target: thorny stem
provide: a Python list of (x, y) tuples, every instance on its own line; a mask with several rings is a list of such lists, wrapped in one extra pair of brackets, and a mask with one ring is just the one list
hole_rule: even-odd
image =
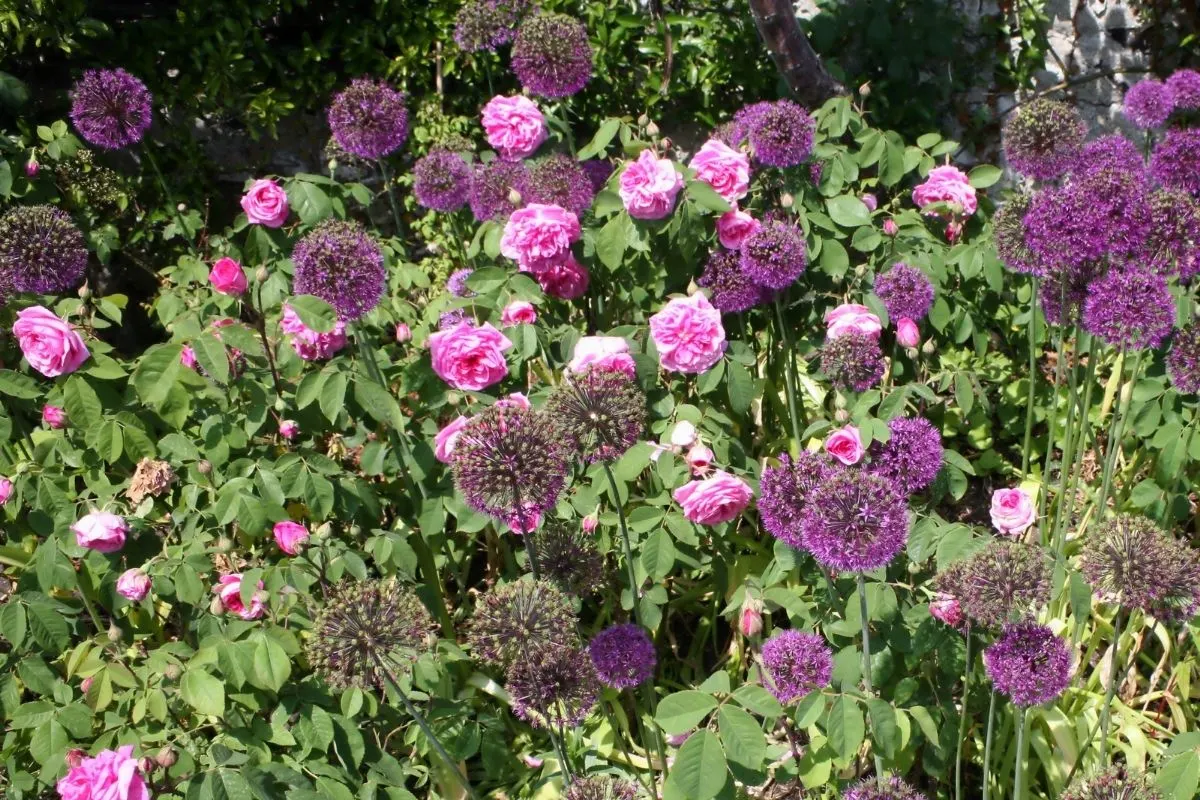
[(955, 765), (955, 800), (962, 800), (962, 765), (963, 743), (966, 731), (968, 712), (968, 704), (972, 666), (972, 633), (969, 621), (965, 629), (966, 641), (966, 665), (964, 670), (962, 704), (959, 721)]
[[(873, 697), (871, 669), (870, 636), (869, 632), (868, 605), (865, 589), (865, 578), (861, 572), (857, 576), (863, 644), (863, 675), (865, 692), (868, 697)], [(883, 761), (879, 749), (879, 742), (877, 732), (872, 720), (871, 728), (872, 736), (872, 751), (874, 758), (877, 782), (882, 787), (884, 778)]]
[(263, 346), (268, 363), (277, 397), (282, 397), (283, 392), (281, 380), (276, 363), (273, 349), (269, 341), (266, 330), (266, 321), (261, 296), (263, 284), (259, 283), (256, 290), (256, 302), (252, 304), (256, 317), (256, 328)]

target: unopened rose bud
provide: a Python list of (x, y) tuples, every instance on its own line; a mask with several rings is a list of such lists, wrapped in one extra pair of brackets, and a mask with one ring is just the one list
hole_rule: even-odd
[(872, 213), (878, 209), (878, 202), (876, 196), (870, 193), (866, 193), (861, 196), (861, 200)]
[(784, 193), (780, 198), (780, 205), (784, 208), (791, 208), (795, 203), (794, 196), (790, 193)]
[(361, 536), (362, 532), (362, 527), (356, 524), (349, 527), (348, 532), (352, 537), (357, 537)]
[(897, 235), (898, 231), (898, 227), (894, 220), (888, 219), (883, 222), (883, 232), (888, 236), (893, 237)]
[(266, 281), (269, 277), (269, 272), (265, 266), (259, 266), (255, 272), (255, 280), (261, 283)]
[(119, 626), (112, 622), (109, 627), (107, 633), (107, 638), (112, 642), (119, 642), (122, 637), (122, 632)]
[(228, 536), (220, 536), (216, 543), (215, 548), (218, 552), (227, 553), (232, 551), (233, 547), (233, 542)]
[(180, 203), (175, 206), (175, 210), (181, 213), (187, 210), (187, 203)]
[(646, 134), (652, 138), (657, 136), (660, 132), (659, 127), (652, 121), (645, 126)]
[(664, 152), (669, 151), (673, 145), (673, 141), (668, 137), (663, 137), (661, 140), (661, 145)]
[(835, 411), (834, 417), (836, 422), (840, 424), (844, 424), (850, 420), (851, 418), (850, 412), (844, 408), (840, 408)]
[(858, 88), (858, 92), (862, 98), (866, 98), (870, 96), (871, 92), (871, 87), (870, 82), (865, 82)]
[(146, 756), (139, 759), (137, 763), (139, 770), (142, 774), (147, 775), (154, 771), (158, 763), (153, 759), (147, 756)]
[(279, 424), (279, 433), (281, 437), (289, 441), (293, 440), (299, 433), (299, 424), (293, 420), (282, 420)]
[(739, 629), (743, 636), (750, 638), (757, 637), (763, 629), (763, 620), (762, 616), (763, 606), (762, 601), (747, 594), (740, 612), (739, 621)]
[(31, 158), (25, 165), (25, 173), (27, 177), (31, 179), (36, 178), (40, 170), (40, 165), (36, 159)]
[(315, 537), (328, 537), (332, 532), (332, 523), (326, 522), (318, 526), (314, 532)]
[(582, 521), (582, 528), (585, 532), (590, 534), (594, 533), (598, 526), (598, 516), (593, 513), (584, 517)]
[(65, 762), (69, 769), (74, 769), (80, 766), (82, 762), (87, 755), (84, 750), (77, 748), (72, 748), (66, 751), (64, 758)]
[(835, 394), (835, 400), (834, 404), (836, 409), (845, 409), (847, 405), (847, 399), (843, 393), (839, 392)]
[(87, 694), (93, 682), (93, 678), (90, 676), (84, 678), (81, 682), (80, 689), (83, 694)]
[(168, 746), (161, 749), (154, 759), (158, 765), (165, 769), (172, 767), (178, 761), (178, 755), (174, 748)]
[(680, 747), (688, 740), (694, 731), (688, 731), (681, 734), (670, 735), (666, 736), (666, 743), (673, 747)]
[(209, 611), (212, 615), (220, 615), (224, 613), (225, 609), (224, 605), (218, 593), (214, 595), (210, 603)]
[(522, 202), (522, 194), (515, 188), (510, 190), (507, 198), (509, 203), (514, 206), (519, 206)]
[(412, 339), (412, 335), (410, 327), (405, 323), (397, 323), (395, 330), (395, 338), (398, 343), (406, 343)]
[(650, 123), (650, 119), (647, 114), (643, 113), (637, 119), (637, 124), (641, 127), (646, 127)]
[(931, 355), (936, 351), (936, 347), (935, 343), (933, 339), (927, 339), (921, 348), (921, 352), (927, 355)]
[(92, 293), (89, 286), (85, 283), (77, 290), (77, 294), (81, 299), (86, 300), (90, 298)]
[(211, 462), (205, 459), (198, 462), (197, 467), (198, 471), (203, 475), (207, 475), (211, 473), (213, 468)]
[(685, 420), (680, 420), (673, 428), (669, 440), (671, 445), (681, 448), (687, 448), (696, 442), (696, 429), (694, 424)]
[(178, 680), (182, 673), (182, 668), (178, 665), (170, 662), (164, 669), (164, 676), (169, 680)]
[(897, 343), (906, 348), (915, 348), (920, 345), (920, 333), (916, 322), (907, 317), (903, 317), (897, 320), (896, 337)]

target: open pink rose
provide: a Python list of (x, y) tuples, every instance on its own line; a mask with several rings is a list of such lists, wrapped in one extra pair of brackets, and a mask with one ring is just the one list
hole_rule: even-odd
[(273, 527), (273, 535), (277, 544), (283, 552), (289, 555), (297, 555), (300, 551), (300, 547), (309, 537), (309, 530), (303, 525), (290, 520), (286, 520), (276, 523)]
[(227, 612), (231, 612), (246, 620), (258, 619), (263, 616), (265, 609), (265, 600), (264, 583), (258, 580), (257, 589), (251, 596), (251, 604), (247, 607), (241, 599), (241, 594), (242, 573), (222, 575), (213, 590), (219, 598), (222, 606)]
[(747, 194), (749, 186), (750, 166), (748, 157), (743, 153), (730, 147), (719, 139), (710, 139), (700, 149), (692, 159), (689, 165), (695, 172), (698, 179), (708, 184), (729, 203), (734, 203)]
[(536, 273), (561, 262), (569, 255), (571, 244), (579, 239), (581, 231), (577, 216), (572, 212), (557, 205), (532, 203), (525, 207), (514, 211), (507, 221), (501, 238), (500, 249), (503, 256), (516, 260), (521, 270)]
[(12, 331), (23, 354), (33, 369), (47, 377), (54, 377), (73, 372), (85, 362), (90, 354), (82, 339), (69, 324), (45, 307), (35, 306), (18, 311)]
[(0, 477), (0, 506), (4, 505), (11, 498), (14, 487), (12, 481), (5, 477)]
[(214, 262), (209, 275), (209, 279), (215, 291), (219, 293), (234, 296), (238, 296), (244, 293), (248, 287), (248, 282), (240, 264), (232, 258), (224, 257)]
[(503, 158), (510, 160), (523, 158), (532, 154), (548, 138), (544, 116), (533, 102), (523, 95), (510, 97), (495, 96), (483, 108), (481, 121), (489, 144), (498, 151)]
[(878, 339), (882, 329), (881, 320), (864, 305), (856, 304), (843, 304), (826, 313), (824, 319), (827, 326), (827, 339), (834, 339), (849, 333), (856, 333), (873, 338)]
[(574, 256), (569, 253), (562, 262), (543, 268), (536, 276), (540, 286), (547, 295), (565, 300), (571, 300), (576, 299), (586, 293), (589, 285), (590, 277), (588, 270), (575, 260)]
[[(969, 216), (975, 213), (977, 206), (976, 190), (970, 184), (968, 175), (950, 164), (932, 169), (924, 182), (915, 188), (912, 195), (913, 202), (928, 215), (936, 216), (942, 214)], [(935, 204), (946, 204), (947, 210), (931, 209), (925, 212), (926, 208)]]
[(705, 296), (698, 293), (689, 297), (676, 297), (649, 319), (651, 335), (657, 347), (662, 367), (667, 370), (688, 373), (703, 373), (720, 360), (727, 346), (720, 312), (712, 306)]
[(118, 552), (124, 545), (129, 528), (124, 518), (109, 512), (93, 511), (81, 518), (70, 527), (75, 534), (77, 545), (103, 553)]
[(827, 438), (824, 445), (826, 452), (832, 457), (846, 466), (857, 464), (862, 458), (865, 452), (858, 429), (854, 426), (848, 425), (831, 433)]
[(451, 386), (458, 389), (478, 391), (499, 382), (508, 375), (508, 367), (504, 353), (513, 346), (512, 342), (488, 322), (479, 327), (468, 321), (463, 321), (447, 329), (432, 334), (428, 339), (434, 372)]
[(746, 482), (724, 471), (718, 470), (711, 477), (701, 480), (694, 480), (676, 489), (673, 494), (674, 500), (680, 504), (686, 518), (698, 524), (715, 525), (735, 519), (746, 507), (754, 494)]
[(151, 589), (151, 579), (141, 568), (132, 568), (124, 572), (118, 579), (116, 586), (117, 593), (134, 602), (139, 602), (145, 598)]
[(527, 301), (512, 301), (505, 306), (502, 312), (501, 319), (502, 324), (506, 326), (514, 326), (524, 324), (534, 324), (537, 319), (537, 313), (535, 307)]
[(677, 194), (683, 186), (683, 179), (669, 159), (659, 159), (652, 149), (644, 149), (637, 160), (628, 165), (620, 176), (618, 192), (630, 216), (649, 220), (660, 219), (670, 214), (674, 206)]
[(451, 463), (455, 445), (459, 436), (468, 423), (470, 418), (460, 415), (441, 429), (436, 436), (434, 452), (437, 459), (443, 463)]
[(963, 613), (959, 601), (951, 595), (944, 593), (938, 593), (929, 604), (930, 615), (942, 622), (953, 627), (959, 626), (963, 619)]
[(330, 358), (346, 346), (345, 323), (339, 319), (331, 331), (318, 332), (305, 325), (293, 309), (284, 303), (280, 326), (282, 332), (292, 335), (291, 342), (293, 349), (300, 358), (307, 361), (324, 360)]
[(579, 339), (576, 343), (571, 361), (567, 365), (568, 370), (577, 373), (594, 366), (603, 369), (622, 371), (631, 378), (636, 378), (636, 366), (629, 352), (628, 341), (622, 337), (600, 336), (586, 336)]
[(712, 450), (701, 443), (695, 443), (688, 451), (685, 458), (693, 476), (702, 476), (708, 473), (715, 456)]
[(139, 761), (133, 757), (133, 745), (126, 745), (114, 750), (105, 750), (92, 757), (84, 757), (57, 783), (56, 788), (61, 800), (150, 800), (150, 795), (139, 769)]
[(263, 225), (272, 228), (281, 228), (289, 213), (288, 201), (285, 190), (273, 181), (268, 179), (259, 179), (254, 182), (241, 200), (241, 206), (250, 223)]
[(746, 212), (738, 209), (733, 209), (726, 212), (717, 220), (716, 227), (718, 238), (722, 246), (731, 250), (740, 250), (744, 243), (748, 239), (761, 228), (761, 222)]
[(999, 489), (993, 493), (990, 510), (992, 523), (1000, 533), (1011, 536), (1018, 536), (1036, 522), (1036, 511), (1031, 497), (1022, 490), (1018, 489)]
[(51, 429), (61, 429), (67, 426), (67, 416), (65, 410), (61, 408), (47, 404), (43, 406), (42, 413), (42, 419)]

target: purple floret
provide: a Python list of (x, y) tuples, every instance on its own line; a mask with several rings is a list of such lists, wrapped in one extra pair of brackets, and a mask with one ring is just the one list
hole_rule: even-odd
[(842, 470), (834, 473), (810, 494), (803, 515), (801, 527), (801, 544), (821, 564), (832, 569), (850, 572), (863, 572), (887, 566), (907, 542), (909, 527), (906, 502), (893, 488), (893, 482), (880, 476), (860, 470)]
[[(0, 219), (0, 286), (9, 287), (9, 291), (43, 294), (65, 291), (76, 287), (83, 277), (87, 264), (88, 252), (84, 236), (64, 211), (48, 205), (16, 206)], [(5, 292), (0, 291), (0, 301)]]
[(361, 158), (375, 160), (390, 154), (402, 146), (408, 136), (408, 115), (405, 105), (405, 95), (382, 81), (360, 78), (352, 81), (349, 86), (336, 95), (327, 111), (327, 119), (335, 140), (346, 151)]
[(741, 268), (739, 252), (721, 249), (712, 253), (697, 284), (710, 290), (712, 305), (723, 313), (740, 313), (770, 300), (770, 293), (749, 278)]
[(837, 388), (862, 392), (876, 385), (883, 377), (885, 370), (883, 355), (876, 338), (858, 333), (849, 333), (827, 341), (820, 349), (820, 370)]
[(805, 450), (793, 462), (787, 454), (780, 454), (778, 466), (768, 466), (763, 471), (760, 484), (760, 495), (757, 505), (763, 525), (772, 536), (796, 549), (802, 549), (801, 536), (801, 526), (805, 505), (812, 492), (837, 470), (838, 466), (823, 455)]
[(1171, 92), (1175, 108), (1183, 110), (1193, 110), (1200, 109), (1200, 72), (1189, 69), (1179, 69), (1166, 80), (1166, 86)]
[(1150, 171), (1155, 180), (1164, 185), (1181, 189), (1200, 200), (1200, 128), (1173, 128), (1168, 130), (1154, 151), (1151, 160)]
[(792, 167), (802, 163), (811, 155), (816, 122), (802, 106), (786, 99), (773, 102), (759, 102), (745, 107), (735, 114), (732, 123), (722, 134), (734, 146), (748, 142), (756, 159), (763, 164), (776, 167)]
[(820, 635), (789, 630), (777, 633), (763, 644), (761, 654), (765, 672), (763, 684), (781, 703), (788, 704), (828, 685), (832, 674), (832, 651)]
[(476, 220), (481, 222), (502, 219), (521, 206), (528, 188), (529, 175), (524, 162), (510, 162), (497, 159), (485, 165), (481, 165), (476, 168), (472, 178), (469, 199), (470, 208)]
[(986, 671), (997, 690), (1010, 696), (1015, 705), (1025, 707), (1051, 702), (1064, 692), (1071, 680), (1072, 656), (1067, 644), (1047, 627), (1031, 622), (1020, 622), (1006, 626), (1000, 638), (985, 650), (983, 658)]
[(1147, 78), (1133, 85), (1126, 93), (1124, 103), (1124, 115), (1136, 126), (1143, 129), (1159, 127), (1168, 119), (1174, 107), (1173, 93), (1165, 84), (1155, 78)]
[(565, 154), (553, 154), (537, 160), (528, 166), (528, 179), (524, 199), (526, 203), (536, 203), (560, 206), (581, 217), (590, 209), (595, 193), (592, 182), (580, 162)]
[(107, 70), (88, 70), (74, 86), (70, 94), (72, 106), (69, 116), (82, 137), (91, 144), (106, 149), (120, 149), (140, 142), (152, 123), (152, 96), (144, 83), (123, 69)]
[(1011, 166), (1019, 172), (1041, 181), (1054, 179), (1069, 169), (1077, 158), (1087, 133), (1086, 125), (1077, 110), (1063, 102), (1045, 99), (1036, 99), (1020, 107), (1010, 116), (1003, 129), (1003, 147), (1005, 156)]
[(635, 624), (620, 624), (608, 628), (595, 635), (588, 647), (592, 662), (601, 681), (607, 686), (618, 689), (633, 688), (652, 678), (657, 660), (655, 648), (645, 629)]
[(876, 295), (882, 300), (890, 318), (894, 322), (899, 319), (906, 318), (916, 321), (923, 319), (931, 308), (934, 300), (934, 288), (931, 281), (920, 269), (902, 262), (896, 264), (885, 273), (876, 278), (874, 287)]
[(1200, 394), (1200, 327), (1194, 323), (1175, 333), (1170, 352), (1166, 356), (1167, 373), (1174, 388), (1184, 394)]
[(1083, 308), (1082, 322), (1085, 330), (1115, 347), (1136, 350), (1158, 347), (1171, 332), (1175, 315), (1174, 301), (1163, 273), (1165, 268), (1114, 267), (1102, 278), (1091, 284)]
[(807, 249), (803, 231), (796, 226), (779, 220), (769, 220), (764, 222), (758, 230), (746, 239), (740, 251), (740, 263), (743, 273), (754, 282), (768, 289), (783, 289), (790, 285), (805, 271), (807, 264)]
[(293, 290), (295, 294), (309, 294), (321, 298), (334, 307), (340, 319), (347, 322), (356, 320), (373, 310), (382, 298), (386, 283), (383, 254), (378, 244), (362, 226), (353, 221), (327, 220), (318, 225), (295, 245), (292, 255), (294, 270)]

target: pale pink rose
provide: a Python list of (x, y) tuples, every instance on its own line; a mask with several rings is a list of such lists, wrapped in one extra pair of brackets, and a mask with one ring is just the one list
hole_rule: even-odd
[(134, 602), (139, 602), (145, 598), (151, 589), (151, 579), (141, 568), (132, 568), (124, 572), (118, 579), (116, 586), (117, 593)]
[(675, 297), (663, 308), (649, 319), (650, 332), (658, 351), (661, 365), (666, 370), (687, 373), (704, 373), (723, 357), (727, 345), (720, 312), (712, 306), (704, 295), (698, 293), (689, 297)]
[(582, 265), (578, 263), (572, 255), (568, 253), (564, 261), (558, 264), (548, 266), (536, 274), (537, 279), (543, 291), (550, 296), (565, 300), (572, 300), (582, 296), (588, 289), (590, 277), (588, 270)]
[(46, 404), (42, 408), (42, 419), (51, 429), (61, 429), (67, 426), (67, 414), (62, 408)]
[(745, 481), (719, 469), (712, 476), (702, 480), (694, 480), (676, 489), (673, 494), (674, 500), (679, 503), (686, 518), (698, 524), (715, 525), (732, 520), (741, 514), (753, 496), (750, 486)]
[(826, 452), (832, 457), (846, 466), (857, 464), (862, 458), (865, 452), (859, 431), (855, 426), (849, 425), (832, 432), (827, 438), (824, 444)]
[(951, 595), (944, 593), (937, 593), (934, 599), (929, 604), (929, 613), (936, 619), (948, 625), (956, 627), (963, 621), (963, 613), (959, 601)]
[(180, 355), (180, 363), (186, 367), (193, 370), (197, 368), (197, 360), (194, 349), (189, 345), (184, 345), (181, 350)]
[(719, 139), (710, 139), (700, 149), (692, 159), (689, 165), (696, 173), (696, 178), (708, 184), (729, 203), (734, 203), (747, 194), (750, 180), (750, 165), (748, 157), (743, 153), (730, 147)]
[(735, 250), (740, 250), (746, 240), (761, 228), (761, 222), (753, 217), (748, 213), (735, 208), (726, 212), (719, 217), (716, 224), (718, 238), (722, 246), (728, 249)]
[(883, 226), (882, 226), (884, 234), (890, 237), (896, 236), (898, 232), (898, 227), (895, 221), (889, 218), (883, 222)]
[(498, 408), (520, 409), (527, 410), (531, 408), (531, 404), (526, 395), (519, 392), (514, 392), (496, 401), (495, 406)]
[(902, 346), (908, 348), (914, 348), (920, 346), (920, 335), (917, 323), (908, 317), (903, 317), (896, 321), (896, 341)]
[(289, 441), (293, 440), (298, 434), (300, 429), (298, 423), (293, 420), (288, 419), (286, 420), (281, 420), (279, 424), (279, 432), (280, 436)]
[(581, 231), (577, 216), (572, 212), (557, 205), (532, 203), (512, 213), (505, 225), (500, 244), (501, 254), (518, 262), (520, 270), (536, 273), (561, 262), (569, 255), (571, 244), (579, 239)]
[(711, 466), (715, 456), (711, 449), (699, 442), (691, 447), (686, 454), (685, 459), (690, 469), (693, 476), (699, 477), (707, 474)]
[(529, 768), (534, 770), (539, 769), (543, 766), (544, 760), (528, 754), (522, 756), (523, 763)]
[(262, 581), (258, 581), (257, 590), (253, 593), (249, 607), (243, 603), (240, 595), (242, 579), (242, 573), (234, 573), (221, 576), (213, 591), (219, 597), (221, 604), (225, 611), (234, 613), (244, 620), (250, 620), (257, 619), (263, 616), (265, 609), (264, 603), (265, 599), (264, 585)]
[(109, 512), (93, 511), (81, 518), (70, 527), (75, 534), (77, 545), (103, 553), (110, 553), (118, 551), (124, 546), (129, 527), (125, 519)]
[(671, 213), (678, 193), (684, 184), (683, 179), (669, 159), (659, 159), (651, 148), (642, 151), (637, 160), (630, 163), (621, 174), (619, 181), (619, 194), (628, 213), (635, 218), (653, 220), (663, 218)]
[(590, 534), (594, 533), (598, 526), (598, 516), (595, 514), (589, 514), (583, 518), (581, 525), (584, 532)]
[(679, 448), (684, 448), (689, 447), (696, 443), (697, 437), (697, 432), (693, 423), (685, 420), (681, 420), (673, 427), (669, 440), (670, 444)]
[(526, 301), (512, 301), (505, 306), (502, 312), (501, 321), (504, 326), (514, 326), (524, 324), (534, 324), (537, 319), (537, 312), (533, 305)]
[(870, 193), (865, 193), (860, 198), (863, 203), (868, 209), (872, 213), (876, 211), (878, 207), (878, 202), (876, 196)]
[(412, 339), (412, 335), (410, 327), (405, 323), (398, 323), (395, 328), (395, 338), (398, 343), (406, 343)]
[(288, 200), (284, 189), (270, 179), (260, 179), (255, 181), (247, 192), (241, 199), (241, 206), (251, 224), (259, 224), (272, 228), (281, 228), (289, 213)]
[(882, 329), (882, 325), (878, 316), (873, 313), (864, 305), (847, 303), (839, 306), (826, 313), (824, 319), (827, 326), (827, 339), (834, 339), (849, 333), (857, 333), (871, 338), (878, 339)]
[(950, 164), (932, 169), (924, 182), (915, 188), (912, 195), (913, 202), (923, 210), (932, 205), (942, 203), (948, 207), (944, 210), (932, 209), (924, 213), (935, 216), (946, 213), (957, 216), (962, 215), (969, 216), (976, 212), (977, 206), (976, 190), (970, 184), (968, 175)]
[(512, 342), (488, 322), (479, 327), (468, 321), (463, 321), (445, 330), (432, 334), (428, 339), (434, 372), (451, 386), (458, 389), (478, 391), (499, 382), (508, 375), (508, 366), (503, 353), (513, 347)]
[(1028, 529), (1036, 520), (1036, 512), (1032, 498), (1021, 489), (999, 489), (993, 493), (990, 510), (990, 514), (993, 525), (1000, 533), (1010, 536), (1018, 536)]
[(300, 358), (307, 361), (324, 360), (330, 358), (346, 346), (345, 323), (338, 319), (331, 331), (325, 332), (318, 332), (306, 326), (292, 308), (284, 303), (280, 326), (282, 332), (292, 335), (291, 342), (293, 349)]
[(0, 477), (0, 505), (4, 505), (11, 497), (14, 489), (13, 484), (7, 477)]
[(61, 800), (150, 800), (150, 795), (139, 769), (139, 761), (132, 756), (133, 745), (126, 745), (115, 750), (105, 750), (92, 757), (85, 757), (57, 782), (56, 789)]
[(547, 139), (547, 130), (544, 116), (533, 102), (523, 95), (510, 97), (495, 96), (483, 108), (481, 121), (489, 144), (504, 158), (510, 160), (520, 159), (532, 154)]
[(451, 422), (439, 430), (435, 438), (435, 457), (443, 463), (451, 463), (455, 444), (464, 427), (468, 424), (469, 418), (460, 415)]
[(636, 378), (636, 365), (629, 353), (628, 341), (622, 337), (602, 336), (586, 336), (579, 339), (575, 346), (572, 358), (566, 367), (569, 371), (579, 373), (590, 367), (623, 372), (631, 378)]
[(222, 294), (233, 296), (238, 296), (244, 293), (248, 287), (248, 282), (240, 264), (232, 258), (224, 257), (214, 263), (209, 274), (209, 279), (215, 291)]
[(761, 634), (763, 627), (762, 611), (764, 607), (761, 600), (747, 595), (740, 610), (739, 621), (739, 629), (742, 635), (748, 638), (752, 638)]
[(273, 527), (273, 535), (277, 544), (283, 552), (293, 556), (299, 554), (302, 545), (309, 537), (309, 530), (303, 525), (290, 520), (277, 522)]
[(12, 331), (23, 354), (33, 369), (47, 377), (54, 377), (73, 372), (80, 367), (90, 354), (82, 339), (69, 324), (48, 309), (41, 306), (34, 306), (18, 311)]

